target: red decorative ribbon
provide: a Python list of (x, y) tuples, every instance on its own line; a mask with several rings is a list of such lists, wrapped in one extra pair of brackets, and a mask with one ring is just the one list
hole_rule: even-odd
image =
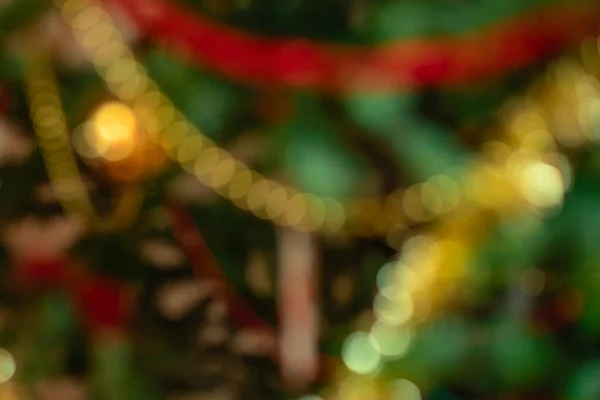
[(528, 12), (479, 31), (454, 37), (405, 39), (374, 47), (361, 47), (319, 43), (302, 39), (279, 39), (254, 35), (219, 24), (192, 13), (168, 0), (103, 0), (116, 4), (145, 33), (180, 50), (203, 65), (239, 81), (255, 85), (280, 85), (319, 91), (388, 91), (438, 85), (463, 85), (496, 76), (506, 71), (521, 67), (581, 40), (589, 35), (599, 33), (600, 8), (597, 3), (551, 5), (535, 11)]
[[(217, 295), (226, 301), (233, 324), (239, 329), (247, 329), (262, 333), (277, 338), (275, 329), (252, 309), (242, 297), (238, 294), (233, 286), (229, 284), (227, 279), (204, 240), (192, 217), (184, 207), (172, 202), (167, 202), (166, 207), (169, 218), (169, 222), (173, 232), (192, 265), (196, 277), (200, 279), (215, 282), (218, 289)], [(327, 355), (320, 354), (319, 379), (324, 379), (326, 374), (326, 367), (332, 363), (333, 358)], [(266, 355), (275, 362), (280, 359), (275, 347), (272, 352)]]
[(193, 219), (184, 207), (178, 205), (170, 201), (166, 206), (170, 224), (174, 234), (191, 264), (197, 278), (216, 283), (218, 296), (226, 301), (234, 324), (239, 328), (250, 328), (263, 331), (267, 334), (275, 335), (273, 328), (252, 310), (227, 282), (228, 280), (217, 263), (212, 253), (206, 244)]

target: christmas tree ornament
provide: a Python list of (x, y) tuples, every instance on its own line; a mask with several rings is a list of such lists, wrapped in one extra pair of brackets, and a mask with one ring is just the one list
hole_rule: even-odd
[(146, 138), (140, 128), (133, 109), (120, 102), (109, 102), (99, 106), (91, 115), (88, 122), (76, 129), (73, 141), (75, 150), (82, 156), (89, 159), (101, 159), (109, 176), (117, 180), (126, 182), (135, 181), (150, 177), (159, 172), (164, 165), (166, 157), (159, 147)]
[(89, 131), (86, 136), (95, 152), (99, 157), (108, 161), (117, 161), (125, 159), (133, 153), (140, 134), (138, 128), (138, 124), (133, 110), (124, 104), (117, 102), (110, 102), (100, 106), (91, 116), (89, 124)]

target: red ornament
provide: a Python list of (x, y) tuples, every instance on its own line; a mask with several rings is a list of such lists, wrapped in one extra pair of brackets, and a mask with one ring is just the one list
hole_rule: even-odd
[(91, 277), (82, 281), (75, 293), (75, 301), (85, 325), (91, 332), (96, 332), (99, 330), (123, 330), (127, 327), (131, 313), (132, 299), (130, 290), (118, 282), (113, 281), (109, 279), (96, 277)]

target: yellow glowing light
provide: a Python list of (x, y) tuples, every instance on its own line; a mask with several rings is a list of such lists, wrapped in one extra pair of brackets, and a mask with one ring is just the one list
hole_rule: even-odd
[(535, 150), (531, 149), (521, 149), (514, 152), (507, 158), (505, 166), (505, 170), (507, 175), (512, 179), (518, 179), (523, 170), (523, 168), (535, 162), (540, 162), (542, 159), (541, 154)]
[[(193, 165), (193, 172), (199, 179), (203, 180), (208, 177), (211, 172), (217, 165), (221, 158), (221, 153), (218, 148), (213, 147), (205, 150), (196, 156), (195, 161)], [(185, 168), (185, 165), (190, 163), (185, 163), (181, 165)], [(191, 169), (188, 167), (188, 171)]]
[(94, 135), (92, 130), (86, 124), (82, 124), (74, 130), (72, 137), (73, 147), (78, 154), (86, 158), (96, 158), (101, 156), (108, 148), (105, 142), (94, 140)]
[(435, 240), (428, 236), (423, 235), (419, 235), (408, 239), (405, 243), (403, 247), (402, 260), (408, 264), (412, 264), (414, 262), (419, 262), (423, 254), (428, 254), (437, 253), (439, 249), (439, 245)]
[(0, 384), (8, 382), (13, 376), (16, 370), (16, 364), (14, 359), (12, 355), (7, 351), (3, 349), (0, 349)]
[(542, 129), (537, 129), (539, 130), (534, 130), (524, 135), (521, 141), (525, 147), (534, 149), (540, 151), (550, 150), (555, 147), (555, 143), (550, 132)]
[(128, 58), (124, 58), (111, 64), (108, 68), (106, 75), (106, 79), (107, 83), (111, 83), (115, 84), (124, 82), (133, 76), (135, 72), (136, 67), (136, 63), (134, 59)]
[(103, 10), (99, 7), (94, 6), (90, 6), (82, 10), (77, 17), (73, 19), (72, 23), (72, 27), (78, 30), (86, 30), (91, 28), (100, 21), (104, 14)]
[[(596, 125), (596, 129), (598, 129), (598, 125), (600, 124), (600, 98), (594, 98), (588, 104), (591, 122)], [(598, 139), (597, 135), (596, 135), (595, 139)]]
[(90, 49), (94, 49), (99, 47), (104, 44), (115, 31), (113, 27), (108, 24), (104, 23), (99, 23), (90, 29), (88, 33), (83, 36), (82, 42), (83, 46)]
[(308, 206), (305, 196), (301, 193), (297, 193), (294, 197), (290, 199), (286, 212), (285, 217), (289, 226), (295, 226), (301, 222), (305, 217), (307, 212)]
[[(470, 199), (477, 204), (495, 209), (503, 209), (511, 206), (514, 202), (515, 191), (507, 177), (507, 172), (497, 166), (488, 164), (478, 164), (475, 168), (467, 177), (466, 186), (466, 192)], [(512, 171), (513, 164), (509, 163), (506, 169)]]
[(379, 390), (375, 383), (366, 377), (351, 376), (344, 379), (341, 383), (338, 389), (338, 396), (334, 398), (337, 400), (376, 400), (381, 399)]
[(394, 382), (393, 387), (393, 395), (392, 400), (421, 400), (422, 397), (418, 388), (415, 384), (407, 380), (401, 379)]
[[(138, 72), (134, 74), (128, 79), (121, 83), (121, 87), (116, 90), (119, 98), (125, 101), (130, 101), (136, 99), (139, 95), (143, 93), (148, 83), (148, 79), (146, 75), (142, 71), (138, 71)], [(158, 119), (160, 120), (159, 129), (167, 123), (170, 122), (163, 119)], [(136, 70), (140, 66), (135, 65)]]
[[(420, 266), (419, 271), (420, 275), (407, 265), (403, 263), (398, 263), (396, 273), (394, 277), (396, 281), (396, 285), (403, 291), (407, 293), (418, 289), (421, 285), (422, 281), (425, 281), (424, 272), (426, 272), (426, 268), (421, 268)], [(381, 292), (385, 295), (390, 298), (396, 298), (389, 295), (385, 292)], [(426, 266), (428, 264), (427, 260), (424, 260), (423, 266)], [(425, 269), (425, 271), (421, 270)]]
[(178, 149), (176, 156), (177, 160), (182, 164), (188, 164), (194, 160), (206, 146), (204, 139), (198, 136), (188, 136), (181, 144)]
[(124, 104), (116, 102), (111, 102), (103, 105), (94, 113), (89, 124), (92, 134), (91, 141), (101, 157), (114, 161), (126, 158), (132, 153), (135, 147), (137, 136), (137, 121), (132, 109)]
[(169, 125), (161, 139), (161, 144), (163, 148), (171, 158), (177, 159), (178, 147), (186, 138), (190, 131), (188, 125), (183, 121), (177, 121)]
[(562, 203), (564, 192), (564, 185), (562, 175), (555, 167), (541, 162), (534, 162), (524, 167), (521, 175), (519, 184), (523, 193), (529, 202), (536, 206), (543, 207), (551, 207)]
[(379, 369), (381, 362), (381, 355), (377, 346), (377, 344), (366, 332), (356, 332), (347, 338), (343, 345), (342, 352), (342, 358), (349, 369), (358, 374), (364, 375), (374, 373)]
[(344, 397), (340, 400), (361, 400), (365, 399), (376, 400), (380, 400), (381, 398), (379, 393), (377, 389), (372, 386), (365, 385), (356, 388), (353, 392), (349, 393)]
[(372, 328), (370, 334), (371, 337), (377, 344), (381, 354), (386, 357), (394, 359), (397, 359), (405, 355), (408, 350), (412, 340), (412, 332), (406, 327), (391, 326), (380, 322), (377, 322)]
[(394, 280), (394, 275), (396, 272), (396, 263), (390, 262), (381, 267), (377, 274), (376, 283), (380, 291), (385, 290)]
[(281, 187), (274, 190), (268, 195), (266, 205), (266, 212), (269, 219), (274, 220), (278, 218), (284, 213), (288, 203), (289, 199), (289, 193), (285, 188)]
[(250, 188), (248, 192), (247, 199), (247, 206), (249, 210), (256, 214), (266, 206), (271, 189), (269, 183), (267, 179), (262, 178), (262, 179), (256, 181)]
[(228, 184), (231, 180), (235, 173), (236, 164), (234, 159), (230, 157), (226, 157), (220, 160), (219, 162), (212, 171), (210, 179), (211, 179), (211, 184), (213, 188), (220, 188)]
[(380, 320), (391, 325), (399, 325), (408, 321), (411, 317), (413, 313), (413, 303), (406, 293), (395, 292), (393, 298), (388, 297), (381, 293), (375, 297), (373, 308), (375, 313)]
[(307, 213), (304, 218), (297, 227), (304, 231), (312, 231), (320, 229), (323, 224), (324, 224), (326, 216), (326, 212), (325, 205), (321, 198), (309, 193), (305, 193), (304, 196), (306, 200), (307, 206)]
[(579, 113), (579, 120), (582, 127), (587, 134), (590, 140), (596, 140), (600, 139), (600, 98), (596, 97), (593, 97), (588, 99), (582, 100), (581, 109)]
[(114, 42), (109, 42), (97, 49), (94, 55), (93, 60), (94, 64), (101, 67), (109, 65), (113, 60), (123, 54), (125, 50), (123, 43), (112, 41)]
[(237, 200), (243, 199), (247, 194), (249, 190), (252, 185), (252, 174), (249, 169), (245, 169), (240, 165), (238, 164), (237, 172), (234, 176), (230, 182), (228, 189), (229, 191), (228, 195), (230, 199), (240, 205), (240, 206), (246, 202), (240, 201), (238, 202)]
[[(159, 134), (168, 129), (172, 129), (173, 125), (181, 121), (176, 114), (175, 108), (172, 103), (168, 98), (161, 98), (160, 106), (156, 107), (154, 113), (157, 117), (159, 121)], [(146, 81), (146, 85), (148, 80), (146, 74), (141, 74), (142, 78), (141, 79)]]
[(547, 129), (545, 121), (541, 112), (534, 108), (533, 106), (528, 105), (516, 110), (514, 117), (509, 120), (508, 129), (508, 133), (513, 135), (516, 137), (520, 137), (524, 134), (522, 133), (537, 130)]

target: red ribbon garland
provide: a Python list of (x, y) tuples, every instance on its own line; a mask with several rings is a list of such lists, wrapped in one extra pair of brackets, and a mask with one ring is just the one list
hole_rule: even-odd
[(168, 0), (103, 0), (119, 6), (131, 20), (147, 34), (182, 51), (198, 62), (220, 73), (242, 82), (255, 85), (280, 85), (319, 91), (387, 91), (431, 86), (463, 85), (498, 75), (506, 71), (521, 67), (597, 32), (600, 17), (600, 7), (595, 3), (553, 5), (506, 20), (486, 29), (461, 36), (432, 39), (405, 39), (374, 47), (362, 47), (325, 44), (303, 39), (278, 39), (254, 35), (222, 25), (192, 13)]
[[(251, 308), (229, 283), (227, 278), (219, 266), (211, 251), (206, 244), (192, 217), (184, 207), (170, 200), (165, 207), (167, 211), (170, 225), (176, 238), (193, 266), (195, 276), (199, 279), (215, 282), (217, 285), (219, 297), (226, 301), (234, 327), (240, 329), (250, 329), (273, 337), (277, 335), (274, 328)], [(321, 353), (319, 379), (325, 379), (327, 366), (333, 362), (334, 358)], [(280, 358), (274, 348), (273, 352), (267, 355), (271, 360), (276, 361)]]
[(226, 301), (234, 324), (239, 328), (250, 328), (260, 330), (274, 336), (275, 332), (270, 325), (254, 312), (227, 282), (228, 280), (221, 269), (197, 228), (194, 221), (185, 208), (169, 200), (166, 206), (170, 225), (177, 240), (188, 257), (194, 271), (195, 276), (199, 279), (216, 283), (219, 297)]

